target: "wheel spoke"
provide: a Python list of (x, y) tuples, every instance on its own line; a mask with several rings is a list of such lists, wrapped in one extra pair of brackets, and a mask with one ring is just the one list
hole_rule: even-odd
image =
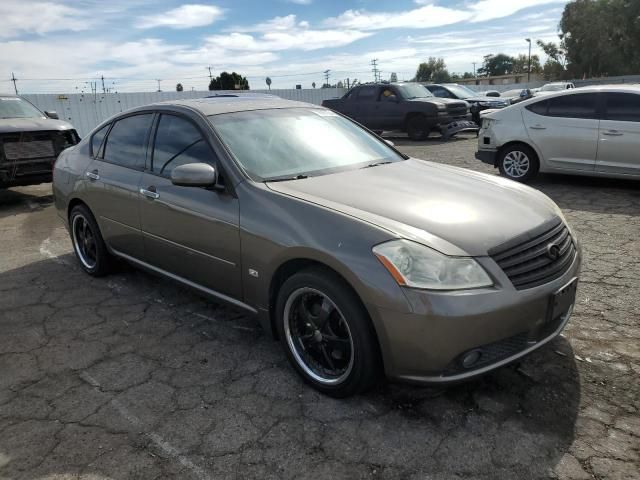
[(322, 345), (320, 348), (323, 355), (331, 370), (335, 371), (336, 369), (335, 365), (331, 356), (327, 351), (326, 346)]
[(316, 327), (317, 325), (318, 330), (322, 331), (324, 326), (328, 324), (328, 320), (333, 312), (334, 308), (331, 302), (325, 297), (324, 297), (321, 304), (319, 312), (317, 316)]

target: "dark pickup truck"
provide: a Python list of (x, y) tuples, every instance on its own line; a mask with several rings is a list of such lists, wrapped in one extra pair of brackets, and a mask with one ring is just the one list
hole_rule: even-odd
[(416, 83), (383, 83), (358, 85), (349, 90), (342, 98), (322, 101), (322, 105), (349, 117), (375, 132), (390, 131), (404, 131), (413, 140), (425, 140), (431, 131), (438, 131), (447, 138), (461, 131), (478, 131), (478, 126), (470, 120), (469, 106), (465, 101), (437, 98), (421, 85)]

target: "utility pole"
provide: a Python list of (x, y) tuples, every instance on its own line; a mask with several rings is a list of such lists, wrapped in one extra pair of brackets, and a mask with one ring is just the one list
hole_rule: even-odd
[(475, 79), (476, 77), (476, 63), (478, 62), (472, 62), (473, 68), (473, 75)]
[(102, 85), (103, 93), (106, 93), (105, 85), (104, 81), (104, 77), (105, 76), (101, 75), (101, 79)]
[(209, 66), (207, 68), (209, 72), (210, 81), (212, 81), (213, 77), (212, 76), (212, 68), (213, 67)]
[(380, 81), (379, 77), (379, 73), (378, 64), (377, 66), (378, 59), (373, 59), (371, 62), (372, 67), (372, 71), (374, 75), (374, 82), (378, 82)]
[(528, 84), (530, 82), (531, 64), (531, 39), (529, 38), (524, 39), (528, 42), (529, 46), (528, 63), (527, 76), (527, 80)]
[(325, 79), (325, 83), (326, 85), (330, 85), (329, 83), (330, 73), (330, 69), (323, 71)]
[(16, 79), (14, 74), (12, 71), (12, 76), (11, 81), (13, 82), (14, 86), (15, 94), (18, 95), (18, 91), (16, 83), (17, 79)]
[(162, 80), (160, 79), (156, 79), (156, 80), (158, 83), (158, 88), (157, 92), (161, 92), (162, 91), (161, 88), (161, 82)]

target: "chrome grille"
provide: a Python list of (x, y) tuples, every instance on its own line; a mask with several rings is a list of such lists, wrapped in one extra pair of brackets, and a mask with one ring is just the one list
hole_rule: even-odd
[(508, 242), (489, 251), (490, 256), (502, 269), (517, 290), (521, 290), (545, 284), (563, 275), (571, 265), (576, 255), (576, 248), (568, 229), (559, 218), (554, 220), (522, 236)]
[(53, 143), (52, 140), (35, 140), (31, 141), (4, 142), (4, 152), (7, 160), (14, 160), (40, 158), (54, 157), (55, 156)]

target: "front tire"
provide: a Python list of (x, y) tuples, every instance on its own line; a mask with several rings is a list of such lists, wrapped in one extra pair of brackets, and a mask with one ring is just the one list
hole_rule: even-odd
[(500, 153), (498, 159), (498, 167), (501, 175), (518, 182), (527, 183), (531, 181), (537, 174), (539, 169), (539, 162), (536, 153), (528, 146), (521, 144), (515, 144), (503, 149)]
[(425, 140), (429, 137), (430, 129), (425, 117), (422, 115), (412, 115), (407, 121), (407, 133), (410, 139), (416, 141), (420, 141)]
[(366, 311), (349, 286), (338, 276), (324, 269), (312, 268), (295, 274), (285, 281), (279, 291), (276, 306), (277, 330), (287, 357), (292, 365), (305, 381), (319, 391), (332, 397), (341, 398), (365, 391), (375, 384), (379, 375), (380, 357), (374, 330)]
[(103, 276), (111, 272), (113, 268), (114, 260), (108, 251), (103, 239), (96, 221), (89, 208), (84, 205), (77, 205), (72, 210), (69, 216), (69, 222), (71, 238), (75, 254), (79, 261), (81, 268), (88, 274), (96, 277)]

